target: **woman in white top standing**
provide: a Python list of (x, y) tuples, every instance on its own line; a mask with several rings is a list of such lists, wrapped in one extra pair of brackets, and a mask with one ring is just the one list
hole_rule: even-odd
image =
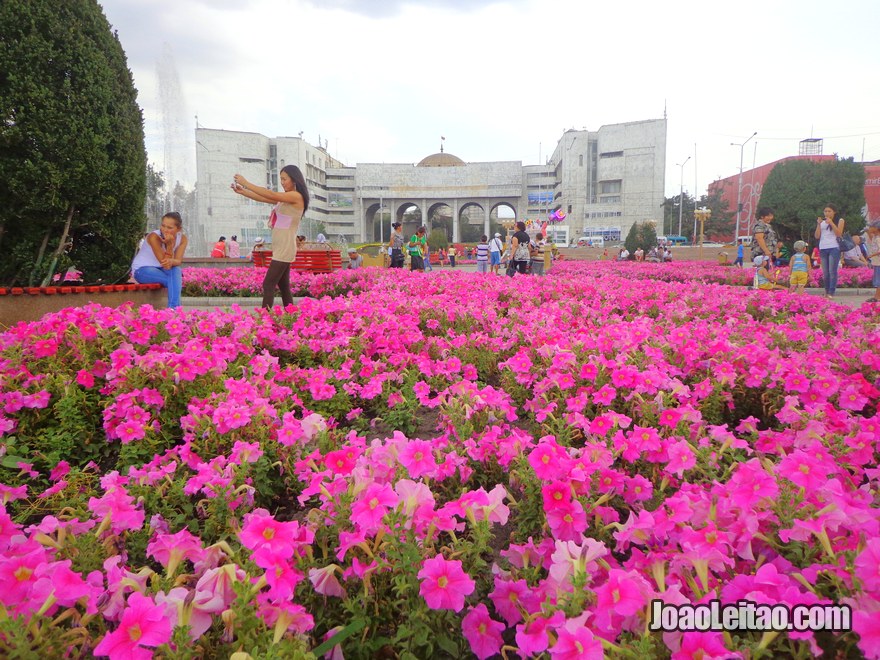
[(845, 220), (839, 217), (838, 207), (833, 204), (827, 204), (824, 209), (824, 218), (817, 218), (817, 226), (815, 232), (815, 237), (819, 242), (820, 259), (826, 296), (833, 297), (836, 291), (841, 254), (838, 239), (844, 233)]
[(188, 244), (187, 238), (182, 232), (182, 218), (178, 212), (169, 212), (163, 216), (159, 229), (148, 234), (141, 244), (132, 264), (132, 274), (136, 282), (142, 284), (159, 283), (167, 289), (169, 308), (179, 308), (182, 286), (182, 259)]
[(290, 284), (290, 264), (296, 259), (297, 247), (296, 239), (301, 219), (308, 208), (310, 196), (301, 170), (296, 165), (286, 165), (280, 172), (279, 179), (283, 192), (278, 192), (253, 184), (239, 174), (235, 174), (232, 189), (237, 193), (259, 202), (275, 204), (270, 216), (269, 224), (272, 229), (272, 260), (264, 278), (262, 307), (269, 309), (274, 303), (274, 294), (276, 286), (280, 289), (282, 303), (286, 307), (293, 302)]

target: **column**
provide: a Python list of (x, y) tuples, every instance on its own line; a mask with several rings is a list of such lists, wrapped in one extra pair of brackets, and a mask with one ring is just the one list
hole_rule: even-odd
[(458, 216), (458, 200), (457, 198), (453, 200), (452, 210), (453, 232), (453, 243), (458, 243), (460, 240), (459, 219)]
[(491, 240), (492, 236), (490, 233), (490, 206), (487, 200), (484, 205), (484, 234)]

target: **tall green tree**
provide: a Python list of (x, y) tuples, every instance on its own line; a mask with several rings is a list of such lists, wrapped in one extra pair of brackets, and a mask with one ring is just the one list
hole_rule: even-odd
[(634, 223), (631, 227), (625, 240), (624, 245), (631, 255), (640, 247), (646, 253), (658, 244), (658, 238), (654, 224), (649, 222), (642, 223)]
[(849, 158), (815, 162), (806, 160), (791, 160), (778, 163), (770, 173), (761, 191), (760, 206), (773, 207), (775, 216), (774, 225), (783, 240), (788, 243), (798, 239), (808, 241), (813, 239), (817, 217), (821, 217), (826, 204), (833, 203), (839, 208), (841, 216), (846, 219), (846, 231), (857, 234), (865, 225), (861, 212), (865, 204), (864, 189), (865, 173), (862, 165)]
[(6, 284), (45, 283), (69, 261), (83, 271), (86, 281), (113, 281), (125, 277), (139, 237), (145, 226), (146, 166), (142, 113), (136, 102), (136, 92), (123, 50), (96, 0), (3, 0), (0, 4), (0, 182), (0, 253), (0, 281)]

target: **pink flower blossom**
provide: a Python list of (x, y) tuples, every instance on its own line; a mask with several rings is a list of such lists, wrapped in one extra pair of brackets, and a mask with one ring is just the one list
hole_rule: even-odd
[(421, 582), (419, 592), (431, 609), (450, 609), (457, 612), (464, 607), (465, 597), (471, 594), (475, 588), (475, 583), (462, 568), (462, 562), (458, 560), (446, 560), (441, 554), (425, 561), (417, 575)]
[(152, 649), (170, 641), (173, 626), (162, 605), (158, 605), (150, 598), (135, 591), (128, 599), (128, 605), (124, 611), (119, 626), (112, 632), (108, 633), (94, 649), (94, 655), (115, 658), (149, 659), (153, 657)]
[(492, 619), (485, 604), (481, 603), (474, 608), (470, 608), (462, 621), (462, 632), (469, 643), (472, 652), (481, 660), (488, 658), (499, 653), (503, 644), (502, 634), (505, 628), (503, 624)]

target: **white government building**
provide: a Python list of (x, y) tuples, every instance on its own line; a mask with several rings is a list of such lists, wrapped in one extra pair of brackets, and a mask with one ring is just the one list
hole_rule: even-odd
[(322, 224), (328, 240), (342, 242), (368, 242), (388, 239), (391, 221), (403, 221), (405, 235), (421, 224), (445, 227), (453, 242), (478, 240), (482, 233), (489, 235), (511, 220), (531, 220), (530, 227), (536, 227), (557, 210), (566, 217), (548, 227), (551, 239), (562, 246), (582, 236), (601, 236), (608, 240), (622, 240), (633, 223), (662, 218), (666, 153), (666, 118), (601, 126), (598, 131), (566, 130), (545, 165), (523, 165), (521, 161), (466, 162), (442, 149), (417, 164), (360, 163), (348, 167), (331, 156), (323, 145), (315, 146), (298, 137), (267, 137), (261, 134), (203, 128), (196, 128), (197, 218), (189, 224), (192, 256), (206, 256), (219, 237), (237, 235), (244, 255), (257, 237), (269, 238), (267, 223), (269, 207), (233, 193), (229, 186), (236, 171), (252, 181), (279, 190), (279, 171), (289, 163), (301, 167), (312, 197), (302, 232), (314, 239), (318, 223)]

